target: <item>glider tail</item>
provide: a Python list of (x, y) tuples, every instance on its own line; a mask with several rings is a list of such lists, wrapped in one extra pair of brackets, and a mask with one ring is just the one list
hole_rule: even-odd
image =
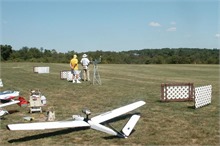
[(91, 128), (99, 131), (104, 132), (111, 135), (118, 135), (118, 133), (113, 129), (107, 127), (98, 123), (96, 123), (92, 121), (89, 120), (88, 123), (89, 123)]
[(108, 126), (116, 132), (117, 132), (117, 136), (123, 138), (128, 138), (132, 132), (134, 128), (140, 117), (140, 115), (135, 115), (137, 114), (131, 116), (131, 117), (124, 127), (123, 127), (121, 131), (116, 130), (115, 128), (108, 124)]
[(133, 115), (126, 124), (123, 128), (121, 132), (122, 132), (125, 138), (129, 136), (133, 130), (140, 117), (140, 115)]

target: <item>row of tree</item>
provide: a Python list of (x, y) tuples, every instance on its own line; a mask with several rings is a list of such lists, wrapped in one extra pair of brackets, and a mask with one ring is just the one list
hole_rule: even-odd
[(173, 48), (151, 49), (134, 50), (117, 52), (111, 51), (103, 51), (99, 50), (92, 52), (84, 52), (78, 53), (74, 51), (69, 51), (66, 53), (59, 53), (55, 50), (49, 50), (41, 48), (34, 48), (24, 47), (19, 50), (13, 50), (12, 46), (8, 45), (0, 45), (1, 53), (1, 61), (20, 62), (34, 62), (57, 63), (69, 63), (70, 59), (72, 58), (73, 54), (77, 54), (79, 59), (80, 59), (83, 54), (86, 53), (91, 61), (97, 59), (101, 57), (101, 63), (106, 64), (196, 64), (194, 63), (201, 64), (219, 64), (219, 49), (215, 49), (185, 48)]

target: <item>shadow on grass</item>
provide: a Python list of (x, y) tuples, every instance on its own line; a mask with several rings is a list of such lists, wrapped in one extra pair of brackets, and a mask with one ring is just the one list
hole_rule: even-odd
[(120, 137), (116, 136), (106, 136), (102, 138), (106, 140), (116, 139), (120, 139)]
[[(9, 110), (8, 113), (11, 114), (19, 112), (18, 110)], [(8, 118), (4, 117), (8, 114), (4, 115), (0, 118), (0, 120), (6, 120)]]
[(10, 115), (11, 114), (19, 112), (18, 110), (10, 110), (8, 111)]
[[(112, 136), (106, 136), (102, 138), (106, 139), (105, 140), (118, 139), (126, 139), (124, 137)], [(132, 130), (131, 134), (128, 136), (131, 136), (135, 131), (136, 130)]]
[(71, 128), (63, 130), (55, 131), (56, 132), (51, 132), (40, 134), (29, 136), (28, 136), (21, 138), (16, 139), (12, 139), (7, 142), (11, 143), (18, 142), (22, 142), (34, 140), (45, 138), (53, 136), (61, 135), (70, 133), (78, 131), (90, 129), (87, 127), (81, 127), (79, 128)]
[(194, 104), (193, 106), (188, 106), (189, 109), (195, 109), (195, 108)]

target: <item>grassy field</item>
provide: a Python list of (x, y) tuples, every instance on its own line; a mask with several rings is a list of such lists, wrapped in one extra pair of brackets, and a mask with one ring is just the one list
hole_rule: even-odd
[[(104, 64), (99, 65), (99, 72), (101, 77), (102, 85), (94, 85), (90, 82), (83, 82), (80, 84), (74, 84), (60, 79), (60, 70), (69, 70), (69, 64), (54, 64), (32, 63), (1, 63), (0, 77), (3, 81), (4, 87), (0, 89), (1, 91), (8, 90), (16, 90), (20, 91), (20, 95), (29, 100), (29, 95), (30, 89), (40, 89), (47, 99), (47, 105), (44, 109), (44, 113), (28, 113), (29, 109), (26, 107), (20, 107), (16, 105), (9, 106), (5, 108), (10, 111), (14, 111), (1, 120), (0, 139), (0, 145), (88, 145), (218, 145), (220, 137), (219, 128), (219, 65), (198, 65), (194, 64), (190, 65), (126, 65)], [(73, 129), (64, 129), (33, 131), (8, 131), (5, 125), (14, 123), (27, 122), (23, 120), (23, 116), (31, 116), (35, 117), (34, 122), (41, 121), (45, 121), (47, 108), (54, 107), (56, 114), (56, 121), (61, 120), (69, 120), (73, 114), (81, 114), (81, 110), (85, 107), (91, 109), (92, 113), (91, 117), (138, 100), (145, 100), (147, 104), (132, 112), (140, 112), (141, 117), (135, 128), (135, 132), (127, 139), (116, 138), (101, 132), (90, 129), (83, 129), (79, 128)], [(176, 83), (179, 82), (187, 83), (189, 82), (194, 83), (195, 87), (207, 85), (212, 85), (212, 102), (210, 105), (197, 109), (192, 108), (194, 104), (193, 102), (168, 102), (166, 103), (160, 102), (161, 91), (161, 83)], [(39, 74), (33, 73), (33, 66), (50, 66), (50, 74)], [(122, 117), (111, 123), (112, 126), (120, 130), (128, 119), (127, 115)], [(93, 76), (92, 71), (93, 66), (91, 66), (91, 77)]]

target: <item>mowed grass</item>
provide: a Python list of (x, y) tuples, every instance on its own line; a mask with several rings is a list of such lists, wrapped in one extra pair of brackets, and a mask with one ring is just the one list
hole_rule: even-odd
[[(1, 121), (0, 138), (0, 145), (95, 145), (218, 145), (220, 136), (219, 131), (219, 65), (198, 65), (194, 64), (188, 65), (138, 65), (106, 64), (98, 64), (98, 70), (101, 77), (102, 85), (93, 85), (92, 82), (83, 82), (80, 84), (75, 84), (60, 79), (60, 70), (69, 70), (69, 64), (55, 64), (33, 63), (1, 63), (1, 73), (0, 77), (3, 81), (4, 87), (0, 91), (9, 90), (16, 90), (20, 91), (20, 96), (25, 97), (28, 101), (30, 89), (40, 89), (47, 99), (47, 106), (45, 106), (43, 114), (39, 113), (29, 114), (29, 107), (20, 107), (16, 105), (9, 106), (4, 108), (12, 112)], [(144, 100), (147, 104), (136, 110), (118, 118), (114, 122), (110, 120), (110, 124), (117, 129), (120, 130), (128, 120), (131, 113), (140, 113), (141, 117), (135, 128), (134, 133), (127, 139), (116, 138), (104, 133), (90, 129), (77, 128), (33, 131), (10, 131), (6, 129), (6, 125), (15, 123), (28, 122), (23, 120), (23, 116), (32, 116), (36, 119), (32, 122), (45, 121), (47, 108), (54, 107), (56, 114), (56, 121), (63, 120), (70, 120), (72, 115), (77, 114), (82, 115), (81, 110), (86, 107), (92, 111), (91, 117), (128, 104), (140, 100)], [(197, 109), (193, 109), (194, 102), (170, 102), (164, 103), (160, 102), (161, 90), (161, 83), (180, 83), (186, 83), (191, 82), (196, 87), (207, 85), (212, 85), (212, 103), (204, 107)], [(39, 74), (33, 73), (33, 66), (50, 66), (50, 74)], [(90, 69), (91, 79), (93, 76), (93, 67), (91, 64)]]

